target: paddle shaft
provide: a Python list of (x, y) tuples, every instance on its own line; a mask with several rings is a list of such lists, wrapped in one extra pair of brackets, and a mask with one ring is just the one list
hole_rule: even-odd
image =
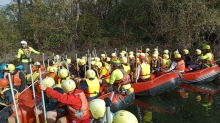
[(8, 71), (8, 77), (10, 86), (11, 90), (10, 88), (11, 92), (13, 101), (16, 114), (16, 117), (17, 123), (20, 123), (20, 120), (18, 114), (17, 104), (16, 103), (14, 91), (11, 78), (11, 75)]
[[(45, 68), (44, 55), (44, 53), (42, 53), (42, 60), (44, 68)], [(45, 70), (46, 72), (46, 69)]]

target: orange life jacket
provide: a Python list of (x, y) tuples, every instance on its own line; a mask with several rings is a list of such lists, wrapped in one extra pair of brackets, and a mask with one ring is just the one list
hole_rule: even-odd
[(182, 60), (178, 62), (176, 67), (175, 70), (180, 71), (184, 71), (185, 69), (185, 64), (184, 60)]
[(19, 70), (15, 75), (11, 75), (11, 79), (13, 84), (16, 86), (20, 86), (21, 84), (21, 80), (19, 76), (19, 72), (20, 74)]
[[(84, 93), (83, 92), (82, 90), (81, 92), (77, 93), (79, 92), (72, 92), (76, 95), (79, 96), (80, 99), (82, 103), (81, 108), (78, 110), (76, 110), (69, 105), (67, 105), (68, 110), (71, 118), (76, 118), (80, 119), (87, 115), (89, 113), (88, 106), (88, 102)], [(81, 113), (81, 116), (80, 117), (76, 115), (80, 113)]]

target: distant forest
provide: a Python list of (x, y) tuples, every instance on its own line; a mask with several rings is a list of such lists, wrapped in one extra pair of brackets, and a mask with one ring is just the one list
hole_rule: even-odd
[(157, 46), (162, 49), (166, 48), (170, 50), (189, 48), (192, 54), (196, 48), (200, 48), (205, 44), (210, 44), (214, 53), (219, 56), (220, 46), (220, 0), (13, 0), (11, 3), (0, 8), (0, 43), (1, 53), (16, 52), (20, 45), (20, 41), (23, 39), (36, 49), (41, 51), (64, 52), (70, 52), (74, 50), (82, 51), (88, 48), (97, 47), (97, 49), (107, 48), (134, 47), (138, 47), (140, 46), (153, 48)]

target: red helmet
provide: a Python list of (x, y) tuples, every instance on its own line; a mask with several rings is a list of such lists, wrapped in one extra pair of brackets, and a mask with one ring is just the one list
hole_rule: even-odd
[(9, 83), (8, 79), (4, 78), (2, 79), (0, 79), (0, 87), (5, 88)]

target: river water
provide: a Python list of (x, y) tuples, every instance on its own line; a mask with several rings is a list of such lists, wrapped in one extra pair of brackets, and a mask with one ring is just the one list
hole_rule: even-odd
[[(141, 107), (134, 104), (133, 104), (126, 109), (134, 114), (135, 114), (139, 121), (139, 123), (144, 123), (141, 119), (143, 118), (144, 114), (143, 112), (148, 111), (152, 112), (152, 122), (155, 123), (220, 123), (220, 93), (217, 92), (217, 93), (213, 95), (213, 104), (210, 110), (201, 105), (207, 102), (205, 101), (200, 101), (200, 102), (196, 100), (196, 96), (200, 94), (203, 97), (205, 97), (205, 94), (189, 92), (188, 98), (183, 99), (179, 94), (178, 90), (176, 89), (154, 96), (136, 97), (136, 101), (137, 99), (145, 104), (149, 104), (146, 106), (141, 106)], [(213, 81), (215, 82), (219, 82), (219, 78), (215, 78), (217, 79)], [(166, 111), (168, 112), (164, 112), (164, 110)]]

